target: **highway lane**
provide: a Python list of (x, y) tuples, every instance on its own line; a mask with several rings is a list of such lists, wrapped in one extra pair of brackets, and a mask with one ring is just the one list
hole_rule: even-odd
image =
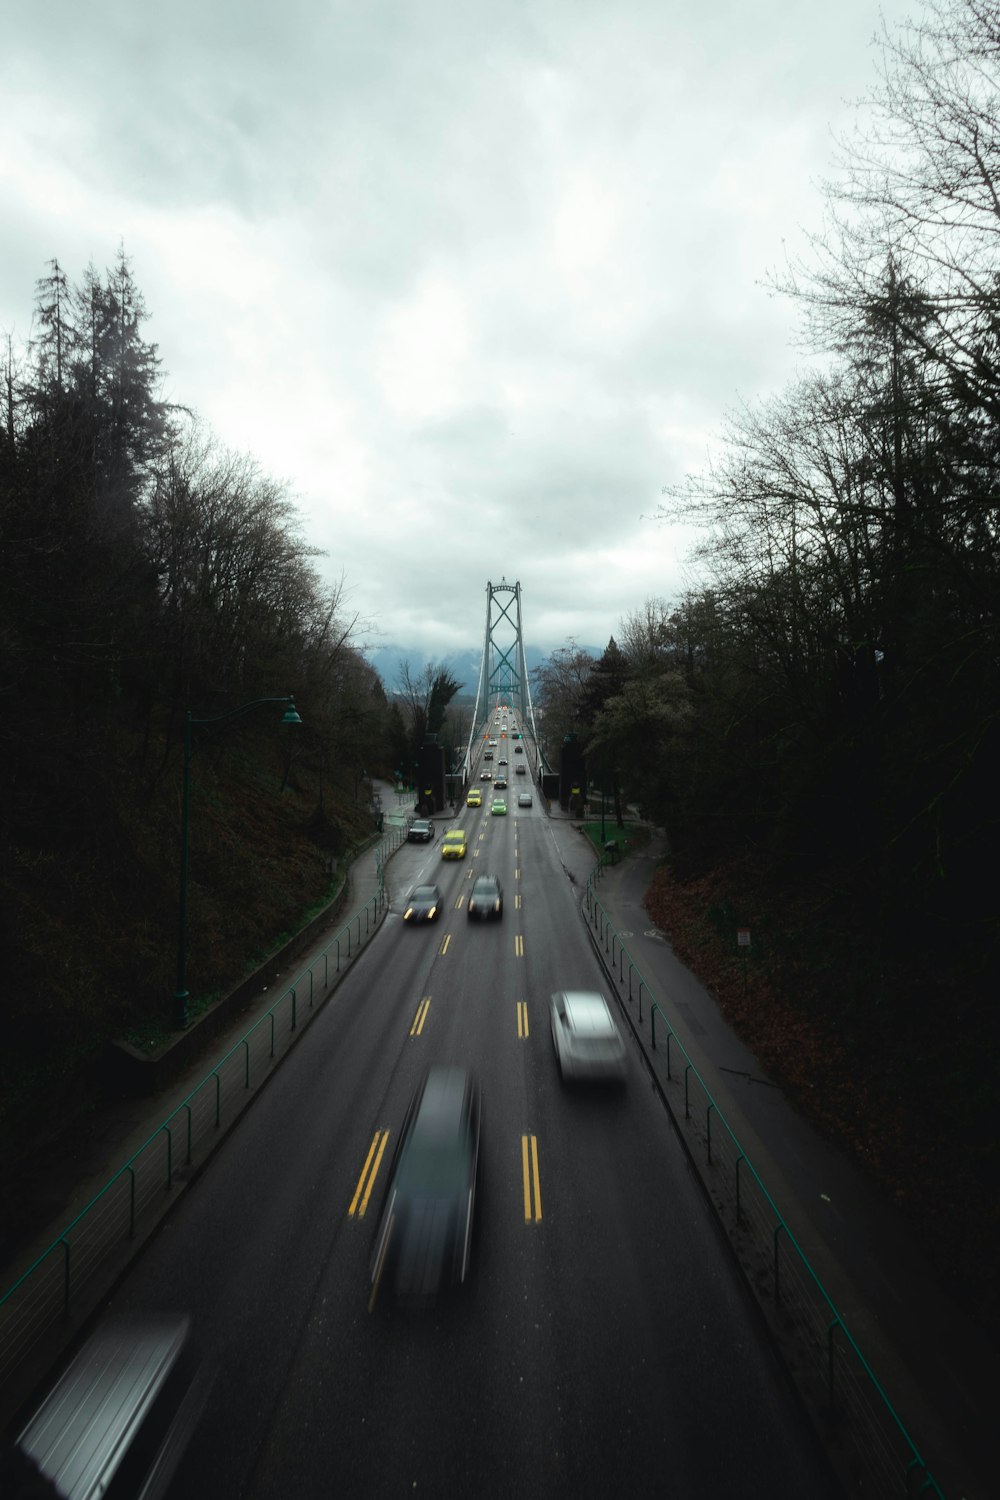
[[(394, 906), (381, 933), (177, 1209), (114, 1299), (114, 1307), (191, 1311), (199, 1340), (218, 1365), (211, 1404), (186, 1460), (177, 1491), (228, 1496), (450, 1494), (605, 1495), (610, 1487), (693, 1496), (826, 1495), (830, 1483), (668, 1121), (635, 1057), (623, 1093), (568, 1091), (559, 1082), (548, 1027), (547, 994), (567, 984), (602, 986), (543, 812), (512, 809), (505, 819), (463, 809), (471, 844), (466, 861), (443, 862), (437, 845), (402, 849), (389, 868)], [(427, 1314), (400, 1313), (380, 1298), (369, 1312), (368, 1264), (391, 1148), (363, 1216), (358, 1190), (373, 1142), (396, 1134), (421, 1071), (430, 1061), (471, 1064), (483, 1087), (482, 1169), (473, 1268), (468, 1286)], [(470, 880), (486, 868), (500, 874), (507, 895), (502, 923), (469, 923), (463, 910)], [(410, 930), (399, 915), (410, 884), (436, 878), (446, 898), (437, 925)]]

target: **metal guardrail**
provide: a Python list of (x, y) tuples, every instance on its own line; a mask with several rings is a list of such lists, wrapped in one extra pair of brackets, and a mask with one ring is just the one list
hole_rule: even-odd
[(384, 864), (406, 839), (406, 825), (392, 824), (375, 851), (377, 893), (347, 921), (270, 1007), (219, 1061), (90, 1202), (0, 1298), (0, 1426), (24, 1393), (11, 1391), (12, 1378), (37, 1356), (50, 1361), (130, 1258), (140, 1232), (160, 1220), (175, 1200), (174, 1188), (208, 1156), (283, 1055), (290, 1049), (340, 972), (357, 955), (376, 928), (386, 904)]
[(858, 1488), (870, 1497), (932, 1496), (944, 1500), (943, 1494), (889, 1399), (671, 1024), (668, 1011), (639, 969), (594, 890), (614, 853), (603, 853), (586, 883), (586, 912), (624, 1001), (638, 1005), (637, 1021), (649, 1020), (647, 1061), (690, 1152), (698, 1166), (749, 1283), (793, 1369), (797, 1385), (819, 1421), (830, 1446)]

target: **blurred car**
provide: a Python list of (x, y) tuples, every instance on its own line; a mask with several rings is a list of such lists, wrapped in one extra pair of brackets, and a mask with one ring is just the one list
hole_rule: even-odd
[(491, 815), (505, 815), (507, 811), (507, 804), (505, 799), (501, 798), (494, 798), (492, 802), (491, 811)]
[(506, 790), (508, 783), (506, 775), (500, 774), (494, 779), (494, 788), (498, 790)]
[(465, 857), (467, 849), (466, 832), (461, 829), (453, 829), (446, 833), (442, 841), (442, 859), (457, 859)]
[(471, 889), (467, 906), (467, 918), (487, 920), (492, 919), (502, 920), (503, 910), (503, 888), (498, 878), (491, 875), (484, 875), (476, 878)]
[(467, 807), (481, 807), (482, 803), (482, 793), (479, 787), (472, 787), (467, 794)]
[(410, 841), (432, 841), (434, 834), (434, 824), (428, 819), (415, 819), (410, 822), (406, 838)]
[(526, 775), (526, 768), (523, 763), (518, 763), (515, 768), (516, 774), (522, 776)]
[(18, 1436), (14, 1456), (25, 1463), (24, 1478), (13, 1482), (5, 1466), (5, 1495), (49, 1495), (66, 1500), (96, 1500), (103, 1496), (141, 1496), (146, 1500), (166, 1500), (177, 1467), (204, 1408), (211, 1384), (211, 1374), (193, 1355), (188, 1318), (164, 1317), (115, 1319), (90, 1336)]
[[(515, 755), (523, 755), (523, 747), (520, 743), (514, 746)], [(515, 738), (519, 738), (516, 735)]]
[(383, 1284), (401, 1301), (430, 1302), (446, 1285), (464, 1282), (469, 1269), (479, 1155), (481, 1109), (479, 1089), (472, 1074), (461, 1067), (432, 1067), (420, 1083), (409, 1106), (387, 1180), (386, 1195), (375, 1238), (370, 1271), (371, 1283), (376, 1289)]
[(490, 748), (497, 748), (497, 740), (491, 738), (488, 743)]
[(494, 759), (492, 750), (485, 750), (483, 756), (483, 761), (491, 761)]
[(551, 996), (551, 1026), (554, 1046), (563, 1079), (625, 1081), (626, 1071), (625, 1045), (605, 997), (600, 992), (564, 991)]
[(506, 766), (509, 764), (507, 756), (501, 756), (498, 761), (498, 765), (502, 766)]
[(409, 895), (403, 915), (404, 921), (416, 924), (437, 920), (441, 907), (441, 892), (436, 883), (414, 886)]
[(480, 775), (480, 781), (492, 781), (492, 771), (487, 769), (482, 771)]
[(523, 792), (518, 795), (518, 807), (532, 807), (532, 797), (530, 793)]

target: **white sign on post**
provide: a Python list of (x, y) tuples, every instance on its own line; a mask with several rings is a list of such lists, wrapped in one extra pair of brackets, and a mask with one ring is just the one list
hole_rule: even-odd
[(742, 948), (751, 946), (751, 936), (750, 929), (746, 928), (741, 928), (737, 930), (738, 943), (738, 947)]

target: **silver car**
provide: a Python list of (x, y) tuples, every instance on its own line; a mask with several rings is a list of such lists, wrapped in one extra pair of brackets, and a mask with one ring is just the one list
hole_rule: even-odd
[(33, 1486), (15, 1490), (17, 1494), (58, 1496), (65, 1500), (96, 1500), (113, 1495), (143, 1496), (143, 1500), (164, 1500), (172, 1491), (172, 1478), (207, 1400), (212, 1373), (191, 1354), (188, 1319), (163, 1316), (114, 1321), (103, 1326), (87, 1341), (18, 1436), (16, 1454), (26, 1460), (33, 1471)]
[(605, 996), (597, 992), (568, 991), (555, 993), (551, 998), (551, 1025), (553, 1041), (563, 1080), (606, 1080), (624, 1083), (626, 1074), (626, 1055), (624, 1043)]

